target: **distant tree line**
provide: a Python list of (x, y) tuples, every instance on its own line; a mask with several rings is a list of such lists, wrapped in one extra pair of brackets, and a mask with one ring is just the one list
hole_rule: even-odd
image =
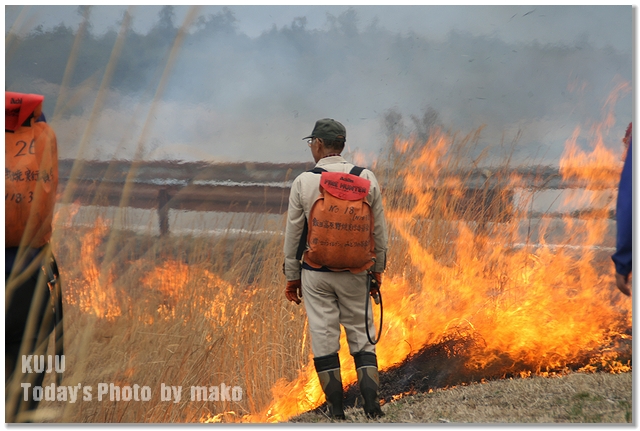
[[(82, 31), (77, 60), (69, 85), (76, 86), (97, 75), (101, 75), (110, 61), (119, 31), (112, 29), (99, 36), (93, 34), (90, 22), (90, 6), (78, 8), (78, 13), (88, 18), (79, 29), (73, 29), (61, 23), (50, 30), (44, 31), (41, 25), (25, 37), (6, 35), (11, 42), (6, 52), (5, 86), (10, 87), (15, 81), (22, 81), (26, 76), (30, 79), (39, 79), (52, 83), (61, 83), (78, 33)], [(178, 31), (172, 6), (166, 6), (161, 9), (157, 22), (146, 35), (138, 33), (132, 28), (132, 18), (125, 13), (119, 25), (124, 23), (125, 41), (120, 54), (116, 59), (112, 82), (114, 87), (126, 91), (136, 91), (148, 85), (146, 72), (157, 67), (165, 62)], [(234, 17), (230, 10), (225, 10), (219, 14), (206, 17), (200, 16), (194, 24), (188, 37), (192, 40), (199, 40), (220, 34), (235, 35), (237, 30)]]
[[(12, 83), (27, 77), (53, 83), (61, 83), (77, 36), (82, 31), (77, 62), (69, 84), (74, 87), (103, 72), (110, 60), (120, 29), (111, 29), (104, 34), (98, 36), (93, 33), (90, 18), (91, 6), (78, 7), (78, 13), (87, 19), (79, 29), (74, 29), (62, 23), (44, 32), (42, 24), (25, 37), (9, 34), (11, 45), (6, 52), (5, 85), (10, 87)], [(183, 62), (208, 54), (189, 48), (207, 42), (211, 55), (225, 46), (232, 46), (234, 50), (239, 48), (236, 57), (255, 51), (261, 51), (277, 44), (287, 43), (291, 49), (315, 59), (322, 54), (321, 40), (306, 30), (306, 17), (295, 18), (291, 25), (278, 30), (275, 27), (254, 41), (238, 31), (237, 20), (232, 12), (225, 8), (221, 12), (198, 17), (189, 27), (183, 49)], [(164, 6), (159, 13), (157, 22), (147, 34), (140, 34), (132, 28), (133, 18), (125, 13), (118, 25), (124, 25), (125, 41), (121, 52), (117, 58), (113, 78), (113, 87), (127, 91), (138, 91), (143, 86), (149, 86), (147, 71), (164, 65), (178, 32), (178, 25), (175, 21), (175, 14), (172, 6)], [(358, 36), (356, 13), (351, 9), (337, 17), (329, 16), (331, 38), (354, 38)], [(325, 45), (328, 53), (331, 45)], [(322, 68), (322, 64), (315, 65)]]

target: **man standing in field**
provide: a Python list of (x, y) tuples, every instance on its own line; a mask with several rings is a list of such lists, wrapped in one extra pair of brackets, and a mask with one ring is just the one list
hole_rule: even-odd
[[(342, 382), (340, 372), (339, 350), (340, 324), (344, 326), (351, 354), (354, 360), (366, 415), (370, 417), (382, 416), (378, 395), (379, 382), (376, 351), (367, 334), (375, 333), (368, 294), (375, 295), (378, 290), (386, 263), (387, 235), (380, 188), (375, 176), (370, 170), (355, 168), (341, 156), (346, 140), (346, 130), (340, 122), (328, 118), (317, 121), (311, 134), (306, 138), (316, 165), (312, 171), (302, 173), (294, 181), (290, 192), (284, 250), (285, 258), (284, 270), (287, 281), (285, 294), (288, 300), (300, 304), (302, 297), (308, 317), (315, 367), (326, 398), (330, 416), (337, 419), (344, 419)], [(360, 208), (364, 211), (361, 216), (354, 214), (348, 222), (336, 222), (319, 219), (316, 199), (321, 195), (329, 213), (338, 206), (326, 202), (336, 202), (330, 191), (331, 185), (339, 186), (344, 193), (334, 193), (351, 200), (340, 213), (350, 213), (359, 201), (365, 201)], [(321, 245), (326, 245), (327, 260), (321, 257)], [(365, 325), (365, 303), (370, 307), (368, 311), (369, 320)], [(368, 270), (376, 283), (368, 284)], [(354, 264), (352, 258), (360, 261)]]

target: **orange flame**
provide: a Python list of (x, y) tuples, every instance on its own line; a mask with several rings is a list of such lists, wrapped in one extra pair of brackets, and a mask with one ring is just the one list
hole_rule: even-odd
[[(398, 162), (392, 177), (383, 178), (386, 217), (390, 230), (389, 262), (382, 287), (384, 302), (384, 325), (377, 353), (380, 370), (391, 368), (427, 346), (454, 338), (473, 340), (465, 354), (467, 371), (498, 369), (505, 376), (553, 375), (577, 364), (584, 373), (603, 368), (612, 372), (625, 372), (631, 369), (617, 354), (615, 342), (632, 338), (627, 333), (632, 325), (631, 301), (616, 292), (606, 249), (602, 251), (610, 231), (609, 215), (613, 202), (611, 198), (602, 202), (597, 192), (616, 184), (621, 169), (620, 156), (606, 147), (604, 138), (613, 125), (612, 107), (618, 97), (630, 87), (623, 83), (617, 85), (605, 106), (603, 123), (590, 128), (592, 152), (581, 150), (582, 129), (577, 128), (567, 143), (559, 167), (563, 180), (580, 186), (569, 194), (566, 204), (588, 208), (589, 218), (582, 213), (563, 216), (560, 220), (544, 217), (538, 222), (539, 238), (533, 243), (522, 235), (522, 225), (528, 221), (529, 201), (514, 201), (512, 190), (522, 187), (523, 178), (507, 166), (484, 173), (484, 180), (467, 194), (473, 174), (459, 168), (468, 164), (470, 137), (457, 138), (435, 129), (424, 144), (411, 140), (396, 140), (392, 150)], [(160, 266), (141, 264), (138, 278), (146, 296), (157, 295), (152, 315), (141, 317), (143, 324), (153, 324), (153, 318), (186, 320), (195, 313), (206, 316), (208, 325), (222, 327), (237, 326), (242, 334), (260, 332), (252, 307), (259, 299), (256, 285), (240, 286), (229, 283), (204, 267), (166, 258)], [(116, 297), (114, 268), (100, 268), (97, 257), (108, 226), (100, 221), (81, 244), (81, 279), (69, 281), (69, 302), (88, 312), (111, 320), (123, 314), (126, 293)], [(271, 388), (271, 404), (250, 403), (250, 414), (231, 411), (203, 416), (201, 422), (281, 422), (318, 406), (325, 400), (310, 356), (293, 381), (282, 378)], [(343, 384), (348, 386), (358, 380), (343, 332), (340, 355)], [(563, 235), (550, 244), (549, 238), (558, 237), (556, 222), (563, 224)], [(262, 284), (280, 283), (276, 276)], [(211, 343), (214, 337), (209, 334), (202, 338)]]
[[(405, 179), (406, 190), (415, 196), (413, 209), (388, 209), (387, 216), (400, 245), (389, 255), (408, 262), (401, 273), (395, 272), (383, 282), (385, 306), (383, 335), (377, 349), (379, 367), (384, 370), (426, 346), (452, 336), (467, 336), (479, 341), (473, 344), (467, 369), (483, 370), (499, 364), (508, 372), (511, 365), (514, 373), (522, 375), (550, 375), (549, 370), (563, 370), (570, 364), (584, 360), (585, 355), (611, 343), (615, 337), (626, 337), (620, 332), (631, 327), (631, 302), (613, 294), (611, 279), (588, 246), (601, 244), (606, 231), (606, 218), (597, 218), (581, 224), (571, 223), (569, 227), (575, 236), (584, 237), (584, 250), (577, 253), (572, 249), (546, 247), (543, 242), (539, 248), (515, 246), (517, 222), (495, 226), (490, 235), (482, 232), (471, 222), (447, 222), (449, 243), (453, 256), (434, 252), (433, 239), (416, 233), (418, 224), (433, 217), (435, 211), (447, 211), (440, 208), (441, 200), (433, 190), (425, 191), (425, 184), (438, 184), (440, 171), (436, 162), (447, 158), (442, 149), (451, 143), (440, 133), (425, 144), (422, 154), (398, 174)], [(319, 406), (324, 400), (311, 360), (293, 382), (280, 381), (273, 389), (273, 403), (261, 414), (233, 417), (234, 421), (253, 422), (280, 422)], [(604, 356), (593, 357), (583, 371), (589, 371), (599, 364), (612, 372), (619, 372), (631, 368), (617, 361), (614, 353), (610, 352), (607, 360)], [(348, 385), (357, 381), (343, 334), (340, 353), (343, 384)], [(563, 159), (565, 166), (574, 166), (573, 160)], [(618, 160), (608, 152), (604, 160)], [(458, 180), (449, 179), (442, 183), (455, 184)], [(527, 369), (519, 371), (515, 364)], [(507, 184), (518, 179), (509, 178)]]
[[(612, 125), (611, 107), (621, 92), (629, 90), (628, 84), (619, 84), (607, 101), (604, 123), (592, 128), (593, 152), (583, 152), (576, 144), (581, 129), (576, 129), (560, 162), (561, 175), (565, 181), (581, 181), (582, 190), (571, 198), (596, 211), (587, 219), (562, 218), (565, 225), (564, 239), (554, 246), (546, 243), (544, 234), (553, 220), (543, 220), (539, 245), (520, 246), (517, 220), (526, 219), (527, 202), (504, 209), (512, 212), (514, 221), (503, 223), (488, 220), (483, 211), (466, 221), (452, 215), (457, 211), (464, 210), (460, 190), (469, 178), (451, 175), (459, 160), (454, 139), (437, 130), (419, 150), (415, 142), (396, 140), (394, 147), (397, 155), (412, 153), (395, 176), (403, 181), (403, 196), (400, 200), (387, 194), (385, 208), (394, 239), (391, 245), (389, 276), (382, 282), (385, 304), (383, 334), (377, 349), (379, 367), (384, 370), (400, 362), (423, 347), (450, 337), (471, 337), (474, 341), (466, 367), (471, 370), (482, 370), (498, 365), (516, 375), (552, 375), (595, 354), (580, 371), (594, 370), (598, 366), (613, 372), (628, 371), (631, 365), (618, 362), (616, 352), (605, 349), (617, 339), (631, 338), (624, 333), (632, 326), (631, 302), (615, 293), (610, 272), (610, 261), (595, 252), (605, 241), (611, 200), (604, 205), (597, 203), (589, 192), (616, 184), (620, 170), (619, 156), (605, 147), (603, 135)], [(293, 382), (280, 381), (273, 389), (274, 402), (260, 414), (242, 417), (240, 421), (279, 422), (318, 406), (324, 399), (311, 360)], [(343, 384), (348, 385), (357, 380), (343, 335), (340, 353)], [(516, 187), (522, 179), (506, 170), (493, 174), (499, 176), (498, 193)], [(392, 201), (410, 203), (406, 205), (391, 205)]]
[(79, 263), (81, 279), (72, 278), (68, 280), (68, 304), (77, 305), (83, 311), (111, 320), (123, 314), (113, 286), (114, 275), (111, 271), (103, 272), (96, 256), (100, 255), (98, 249), (109, 228), (107, 223), (98, 218), (91, 232), (84, 238), (80, 246), (80, 254), (81, 258)]

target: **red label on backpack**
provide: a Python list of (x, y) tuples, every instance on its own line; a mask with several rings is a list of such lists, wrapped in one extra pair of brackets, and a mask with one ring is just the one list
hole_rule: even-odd
[(9, 130), (14, 131), (18, 129), (33, 112), (35, 117), (39, 116), (41, 112), (41, 105), (44, 99), (44, 96), (35, 94), (25, 94), (5, 91), (5, 130)]
[(320, 186), (333, 196), (344, 200), (353, 201), (364, 198), (369, 194), (370, 181), (364, 178), (350, 174), (348, 174), (337, 172), (322, 172), (321, 177)]

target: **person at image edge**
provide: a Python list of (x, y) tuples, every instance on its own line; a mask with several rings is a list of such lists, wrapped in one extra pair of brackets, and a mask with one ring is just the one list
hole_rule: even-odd
[(631, 296), (631, 288), (630, 277), (632, 270), (632, 228), (633, 230), (632, 199), (632, 122), (628, 127), (623, 141), (627, 147), (626, 157), (620, 179), (616, 209), (616, 226), (617, 230), (616, 241), (616, 252), (611, 256), (615, 266), (616, 276), (616, 285), (623, 294)]

